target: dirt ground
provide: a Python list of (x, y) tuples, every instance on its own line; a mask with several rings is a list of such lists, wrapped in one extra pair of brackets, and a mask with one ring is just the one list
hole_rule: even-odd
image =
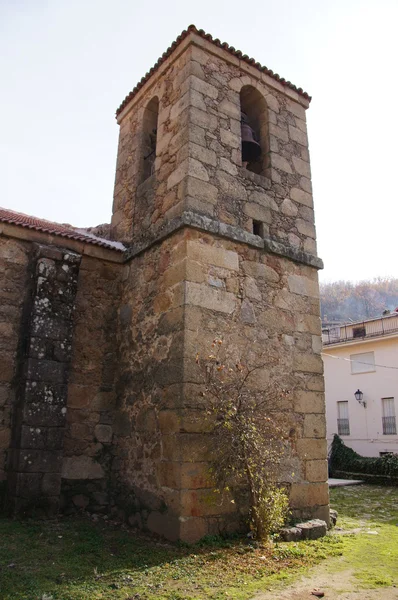
[(398, 600), (398, 587), (384, 587), (369, 589), (364, 589), (353, 575), (352, 571), (336, 571), (336, 563), (333, 571), (320, 565), (311, 569), (311, 571), (293, 584), (285, 587), (256, 595), (252, 600), (314, 600), (318, 597), (310, 593), (314, 590), (319, 590), (324, 592), (324, 600)]

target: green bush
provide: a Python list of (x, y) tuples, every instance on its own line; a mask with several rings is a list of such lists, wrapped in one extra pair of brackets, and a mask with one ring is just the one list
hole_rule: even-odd
[(341, 471), (353, 473), (360, 473), (372, 475), (384, 476), (398, 479), (398, 454), (391, 454), (380, 457), (363, 457), (358, 454), (352, 449), (346, 446), (341, 438), (335, 433), (331, 448), (329, 458), (330, 468), (332, 475), (334, 471)]

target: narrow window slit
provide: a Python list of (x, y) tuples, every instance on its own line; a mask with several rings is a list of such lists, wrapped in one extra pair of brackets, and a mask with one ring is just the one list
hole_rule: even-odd
[(263, 224), (262, 222), (257, 220), (253, 220), (252, 228), (253, 234), (262, 237), (264, 237), (264, 229)]

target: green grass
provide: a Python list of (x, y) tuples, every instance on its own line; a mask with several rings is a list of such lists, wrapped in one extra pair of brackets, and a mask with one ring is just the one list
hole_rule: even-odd
[[(273, 545), (269, 547), (257, 547), (244, 539), (224, 540), (212, 538), (194, 546), (174, 545), (121, 526), (104, 522), (95, 523), (85, 518), (63, 518), (52, 522), (13, 521), (0, 518), (0, 600), (120, 600), (163, 600), (246, 599), (278, 582), (290, 581), (298, 572), (324, 559), (344, 555), (340, 558), (329, 561), (332, 569), (350, 566), (362, 584), (371, 587), (395, 583), (395, 566), (398, 562), (398, 488), (375, 488), (361, 485), (361, 488), (343, 488), (332, 491), (332, 505), (338, 509), (340, 514), (338, 526), (350, 529), (361, 529), (361, 533), (354, 535), (332, 535), (317, 541)], [(378, 535), (368, 534), (368, 530), (377, 531)]]
[(384, 586), (398, 585), (398, 488), (365, 485), (358, 487), (357, 486), (332, 489), (331, 504), (339, 510), (338, 526), (348, 531), (353, 530), (358, 532), (342, 536), (343, 542), (343, 559), (333, 566), (334, 570), (348, 568), (353, 569), (355, 576), (362, 585), (369, 588)]

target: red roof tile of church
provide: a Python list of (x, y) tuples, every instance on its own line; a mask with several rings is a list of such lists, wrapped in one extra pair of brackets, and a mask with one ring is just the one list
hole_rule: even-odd
[(46, 233), (87, 243), (105, 247), (112, 250), (123, 251), (124, 249), (122, 244), (101, 238), (95, 236), (87, 232), (74, 228), (70, 225), (56, 223), (6, 209), (0, 207), (0, 222), (7, 223)]
[(124, 108), (160, 66), (172, 53), (185, 38), (192, 32), (209, 41), (216, 46), (224, 49), (230, 53), (268, 75), (283, 85), (295, 91), (309, 101), (311, 101), (311, 96), (301, 88), (298, 88), (293, 84), (259, 63), (245, 54), (231, 46), (225, 42), (221, 42), (218, 38), (214, 39), (212, 36), (201, 29), (198, 30), (195, 25), (190, 25), (187, 29), (183, 31), (171, 45), (162, 55), (155, 64), (146, 74), (134, 88), (126, 97), (116, 111), (117, 117)]

